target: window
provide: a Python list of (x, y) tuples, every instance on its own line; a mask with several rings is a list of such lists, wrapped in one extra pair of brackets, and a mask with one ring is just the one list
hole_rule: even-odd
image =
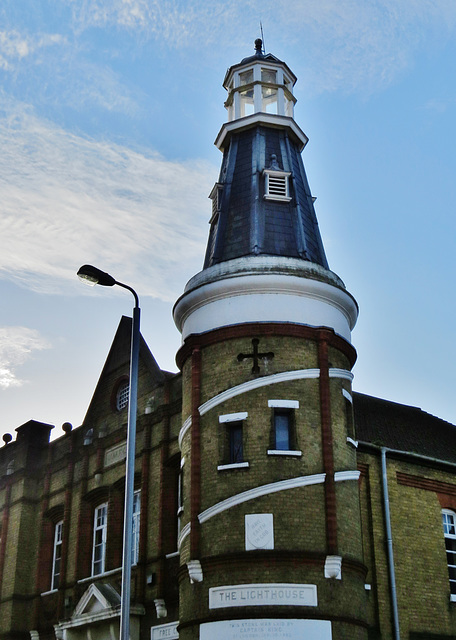
[(184, 466), (185, 458), (181, 458), (178, 480), (177, 491), (177, 539), (179, 539), (182, 527), (182, 519), (184, 511)]
[(277, 450), (292, 450), (291, 443), (292, 413), (289, 409), (274, 409), (274, 424), (275, 444), (274, 448)]
[(228, 427), (229, 455), (228, 464), (234, 464), (243, 462), (243, 425), (242, 421), (237, 421), (229, 424)]
[(248, 463), (244, 462), (244, 447), (243, 422), (248, 416), (247, 412), (238, 412), (240, 413), (227, 414), (219, 416), (219, 422), (225, 426), (225, 432), (222, 437), (223, 443), (223, 449), (221, 453), (223, 464), (217, 468), (229, 466), (248, 466)]
[(272, 408), (272, 422), (271, 443), (272, 449), (267, 452), (270, 454), (276, 454), (285, 453), (293, 455), (301, 455), (301, 452), (296, 451), (295, 422), (295, 409), (299, 409), (299, 402), (292, 400), (268, 400), (268, 406)]
[(265, 191), (264, 198), (271, 200), (279, 200), (288, 202), (292, 199), (289, 195), (289, 177), (292, 173), (274, 170), (266, 169), (264, 170), (265, 180)]
[(107, 503), (100, 505), (95, 509), (94, 516), (93, 541), (92, 566), (92, 576), (98, 575), (104, 573), (105, 569), (106, 542), (107, 530)]
[(55, 526), (54, 533), (53, 562), (52, 563), (52, 572), (51, 589), (54, 590), (58, 589), (60, 580), (61, 565), (62, 545), (63, 521), (59, 521)]
[(129, 382), (125, 381), (120, 384), (117, 390), (116, 397), (116, 407), (118, 411), (122, 410), (124, 408), (128, 405), (129, 397)]
[(451, 600), (456, 600), (456, 519), (456, 514), (452, 511), (445, 509), (442, 512), (442, 518), (445, 540), (446, 554), (449, 577)]
[(132, 565), (137, 565), (139, 558), (139, 545), (140, 523), (140, 499), (141, 493), (139, 490), (134, 493), (133, 500), (132, 528)]

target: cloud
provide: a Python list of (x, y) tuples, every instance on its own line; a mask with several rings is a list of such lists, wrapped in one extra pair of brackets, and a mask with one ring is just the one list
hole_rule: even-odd
[(200, 161), (184, 162), (170, 161), (157, 154), (146, 154), (119, 145), (78, 137), (36, 117), (24, 107), (3, 98), (0, 109), (4, 116), (0, 121), (0, 187), (2, 194), (0, 205), (0, 276), (37, 290), (51, 292), (68, 291), (68, 281), (75, 282), (75, 272), (82, 263), (93, 263), (140, 287), (142, 294), (155, 296), (168, 301), (174, 299), (182, 290), (182, 259), (190, 275), (199, 268), (205, 245), (207, 229), (204, 223), (210, 216), (210, 206), (207, 196), (216, 177), (216, 168)]
[(35, 53), (40, 49), (65, 42), (65, 38), (58, 34), (43, 34), (32, 36), (22, 34), (17, 30), (4, 31), (4, 30), (0, 32), (0, 69), (7, 71), (12, 71), (15, 67), (15, 63)]
[(111, 28), (140, 35), (143, 41), (153, 41), (161, 47), (183, 52), (209, 51), (212, 60), (251, 42), (259, 33), (258, 21), (262, 19), (268, 46), (277, 55), (290, 59), (290, 55), (301, 55), (301, 63), (307, 67), (308, 84), (313, 92), (344, 90), (348, 93), (360, 90), (371, 92), (386, 87), (412, 65), (415, 54), (424, 48), (439, 46), (454, 34), (456, 23), (456, 5), (453, 0), (384, 0), (377, 2), (362, 0), (287, 0), (237, 1), (213, 0), (209, 3), (198, 0), (65, 0), (71, 3), (75, 28), (81, 31), (94, 27)]
[(16, 327), (0, 327), (0, 389), (4, 390), (13, 387), (22, 386), (25, 382), (16, 376), (16, 369), (22, 365), (31, 355), (33, 351), (49, 348), (50, 344), (41, 336), (38, 331), (24, 327)]

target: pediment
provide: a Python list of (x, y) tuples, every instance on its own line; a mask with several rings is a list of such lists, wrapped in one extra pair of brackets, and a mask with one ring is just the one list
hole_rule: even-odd
[(91, 615), (102, 612), (104, 610), (111, 609), (120, 606), (121, 598), (117, 590), (111, 584), (99, 584), (97, 585), (92, 583), (84, 593), (75, 608), (72, 617), (72, 619), (78, 618), (85, 615)]

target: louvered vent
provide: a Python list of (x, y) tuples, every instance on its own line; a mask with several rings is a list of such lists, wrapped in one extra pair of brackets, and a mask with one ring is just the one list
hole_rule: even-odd
[(217, 220), (220, 211), (221, 201), (223, 189), (222, 185), (220, 183), (216, 183), (208, 197), (212, 200), (212, 214), (211, 218), (209, 222), (211, 224)]
[(271, 196), (287, 197), (287, 176), (269, 176), (268, 185), (268, 195)]
[(288, 181), (291, 174), (289, 172), (266, 170), (264, 171), (265, 177), (265, 199), (288, 201), (292, 200), (289, 194), (289, 185)]

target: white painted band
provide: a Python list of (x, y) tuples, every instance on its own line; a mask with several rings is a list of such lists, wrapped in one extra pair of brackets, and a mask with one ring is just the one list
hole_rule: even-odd
[(259, 486), (231, 497), (218, 503), (207, 509), (198, 516), (200, 523), (203, 523), (212, 517), (232, 507), (262, 496), (289, 489), (317, 484), (324, 483), (326, 473), (308, 476), (304, 476), (281, 481)]
[[(322, 473), (309, 476), (303, 476), (264, 485), (249, 490), (233, 496), (216, 504), (199, 514), (198, 519), (201, 524), (226, 510), (243, 503), (262, 496), (289, 489), (318, 484), (322, 484), (325, 480), (326, 474)], [(335, 473), (335, 481), (359, 480), (360, 471), (343, 471)], [(178, 547), (180, 550), (183, 540), (190, 534), (190, 522), (182, 530), (178, 539)]]
[[(232, 398), (252, 390), (273, 384), (300, 379), (312, 379), (319, 378), (320, 373), (320, 369), (302, 369), (278, 373), (261, 377), (241, 384), (233, 387), (215, 396), (199, 407), (199, 414), (203, 415), (220, 404)], [(332, 368), (329, 371), (329, 378), (340, 378), (353, 381), (353, 372), (344, 369)], [(182, 442), (185, 434), (191, 426), (191, 415), (185, 421), (180, 431), (178, 440), (180, 450), (182, 447)]]

